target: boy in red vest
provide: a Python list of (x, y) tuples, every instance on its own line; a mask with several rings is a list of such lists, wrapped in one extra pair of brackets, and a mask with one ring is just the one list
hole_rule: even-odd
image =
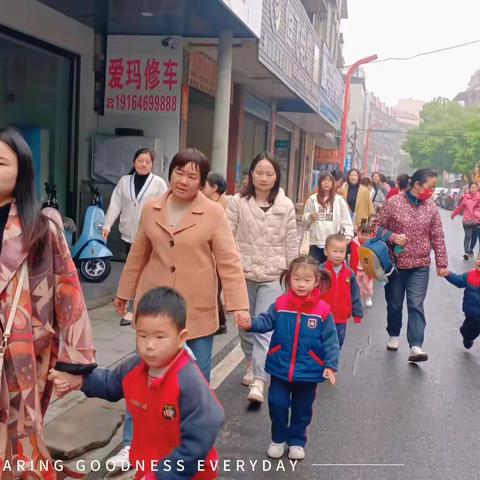
[(136, 331), (137, 355), (127, 358), (113, 370), (97, 368), (83, 378), (51, 370), (49, 378), (53, 380), (57, 395), (62, 396), (74, 389), (81, 389), (87, 397), (98, 397), (114, 402), (124, 397), (133, 419), (134, 431), (130, 452), (130, 463), (137, 471), (136, 479), (150, 480), (192, 478), (196, 480), (208, 480), (218, 478), (216, 467), (218, 456), (213, 444), (224, 421), (223, 409), (194, 361), (184, 347), (188, 333), (186, 329), (186, 307), (184, 299), (174, 290), (167, 288), (156, 288), (146, 293), (139, 302), (136, 313)]
[(321, 268), (330, 272), (332, 282), (331, 287), (321, 298), (330, 305), (337, 329), (337, 333), (340, 347), (341, 348), (345, 339), (347, 323), (349, 319), (353, 316), (355, 323), (360, 323), (363, 316), (363, 310), (359, 286), (352, 270), (347, 266), (345, 261), (348, 243), (346, 237), (340, 234), (335, 234), (327, 236), (325, 244), (325, 254), (328, 261), (322, 264)]

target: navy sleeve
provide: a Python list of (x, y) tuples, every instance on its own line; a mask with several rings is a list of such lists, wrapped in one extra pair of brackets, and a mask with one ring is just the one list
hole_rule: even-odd
[[(159, 480), (171, 480), (192, 479), (198, 472), (199, 460), (205, 460), (213, 447), (218, 433), (224, 422), (225, 418), (223, 409), (195, 363), (191, 362), (182, 369), (179, 373), (180, 401), (179, 400), (180, 430), (181, 439), (179, 447), (172, 451), (170, 455), (159, 462), (159, 467), (154, 476)], [(182, 465), (182, 469), (172, 470), (170, 465)]]
[(263, 313), (256, 316), (252, 319), (252, 326), (249, 331), (257, 333), (264, 333), (272, 331), (275, 329), (277, 314), (276, 307), (274, 303), (269, 307), (268, 311)]
[(459, 288), (465, 288), (467, 285), (467, 275), (466, 273), (461, 275), (453, 273), (450, 272), (447, 277), (445, 277), (448, 282)]
[(88, 397), (97, 397), (112, 402), (118, 401), (124, 397), (122, 385), (123, 380), (128, 373), (139, 364), (140, 358), (136, 355), (132, 355), (126, 358), (113, 369), (96, 368), (89, 374), (85, 376), (82, 389), (83, 393)]
[(340, 350), (337, 332), (333, 316), (332, 314), (329, 314), (327, 318), (324, 320), (323, 327), (321, 335), (324, 353), (325, 368), (329, 368), (337, 372)]
[(363, 318), (364, 315), (359, 286), (356, 278), (354, 273), (352, 271), (351, 275), (351, 279), (350, 286), (351, 290), (352, 310), (352, 317), (359, 317)]

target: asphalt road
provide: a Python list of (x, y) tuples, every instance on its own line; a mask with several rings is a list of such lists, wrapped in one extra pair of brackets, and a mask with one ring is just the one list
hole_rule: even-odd
[[(244, 361), (229, 375), (216, 391), (225, 409), (227, 421), (217, 444), (223, 464), (221, 479), (275, 479), (279, 478), (344, 480), (361, 479), (376, 480), (479, 479), (480, 471), (478, 465), (480, 438), (480, 342), (469, 351), (464, 350), (458, 329), (462, 321), (461, 302), (463, 292), (437, 277), (433, 268), (426, 303), (427, 327), (424, 348), (429, 355), (429, 361), (418, 366), (409, 364), (406, 331), (402, 332), (401, 345), (398, 352), (387, 352), (386, 307), (381, 286), (376, 288), (373, 307), (367, 313), (362, 325), (350, 324), (341, 358), (337, 389), (326, 384), (319, 386), (314, 411), (314, 418), (309, 429), (305, 460), (292, 468), (286, 456), (280, 461), (267, 462), (265, 451), (270, 441), (270, 426), (267, 404), (255, 411), (248, 411), (246, 398), (247, 389), (239, 384), (245, 366)], [(460, 273), (472, 267), (473, 262), (462, 261), (463, 232), (460, 219), (449, 221), (450, 212), (442, 211), (449, 255), (450, 269)], [(258, 462), (253, 467), (249, 460)]]

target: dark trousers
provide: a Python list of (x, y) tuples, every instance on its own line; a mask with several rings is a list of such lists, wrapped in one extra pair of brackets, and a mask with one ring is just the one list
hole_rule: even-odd
[(309, 255), (312, 257), (320, 264), (326, 262), (327, 259), (324, 252), (324, 248), (323, 248), (313, 245), (310, 246)]
[(131, 243), (123, 241), (124, 247), (125, 255), (128, 257), (131, 247)]
[(473, 231), (472, 230), (472, 234), (470, 246), (470, 251), (474, 252), (473, 251), (476, 245), (478, 239), (479, 243), (480, 241), (480, 224), (477, 224)]
[(219, 326), (225, 326), (226, 324), (226, 318), (221, 297), (222, 290), (222, 286), (220, 278), (217, 272), (218, 284), (218, 288), (217, 301), (219, 317)]
[(476, 319), (467, 315), (464, 322), (460, 328), (460, 331), (465, 340), (472, 341), (476, 339), (480, 334), (480, 319)]
[(476, 231), (477, 229), (475, 224), (463, 224), (464, 234), (464, 251), (467, 255), (472, 249), (473, 251), (472, 243), (474, 246), (473, 238), (474, 234), (476, 239)]
[(290, 383), (280, 379), (272, 375), (268, 396), (269, 411), (272, 424), (271, 428), (272, 438), (272, 442), (279, 443), (287, 442), (289, 446), (297, 446), (304, 447), (307, 441), (306, 430), (312, 419), (312, 409), (315, 398), (317, 384), (298, 382)]
[(424, 333), (426, 322), (424, 311), (424, 302), (428, 288), (429, 274), (429, 267), (422, 267), (411, 269), (400, 269), (389, 277), (389, 281), (385, 287), (385, 296), (387, 304), (387, 331), (390, 336), (399, 336), (402, 328), (402, 318), (404, 298), (406, 294), (407, 302), (408, 318), (407, 337), (410, 347), (415, 346), (421, 347), (424, 340)]
[(340, 349), (342, 348), (345, 338), (346, 334), (347, 324), (346, 323), (344, 324), (336, 324), (337, 335), (339, 343)]

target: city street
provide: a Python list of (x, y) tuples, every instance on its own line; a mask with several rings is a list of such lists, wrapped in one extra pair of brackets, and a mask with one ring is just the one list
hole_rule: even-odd
[[(369, 310), (362, 325), (350, 325), (343, 351), (335, 390), (325, 383), (319, 387), (314, 408), (314, 419), (308, 433), (309, 441), (306, 448), (306, 459), (295, 467), (295, 475), (286, 455), (282, 464), (271, 460), (272, 470), (264, 473), (270, 464), (261, 465), (271, 437), (267, 403), (258, 411), (247, 411), (247, 389), (239, 384), (245, 365), (244, 361), (226, 378), (216, 391), (225, 409), (227, 422), (217, 443), (222, 461), (226, 461), (221, 478), (227, 479), (288, 478), (346, 480), (357, 479), (419, 479), (478, 478), (477, 446), (480, 435), (480, 415), (478, 407), (478, 390), (480, 386), (480, 350), (477, 344), (468, 352), (463, 347), (458, 329), (463, 319), (461, 312), (462, 292), (432, 273), (426, 305), (427, 323), (425, 349), (429, 355), (429, 361), (418, 366), (407, 363), (408, 348), (404, 331), (399, 352), (389, 352), (385, 349), (387, 338), (383, 289), (376, 288), (373, 308)], [(461, 260), (463, 235), (460, 219), (450, 220), (450, 212), (442, 210), (442, 219), (445, 227), (451, 271), (462, 272), (474, 263)], [(244, 472), (237, 466), (236, 459), (245, 461)], [(257, 461), (255, 472), (248, 460)], [(276, 472), (283, 467), (287, 473)]]

